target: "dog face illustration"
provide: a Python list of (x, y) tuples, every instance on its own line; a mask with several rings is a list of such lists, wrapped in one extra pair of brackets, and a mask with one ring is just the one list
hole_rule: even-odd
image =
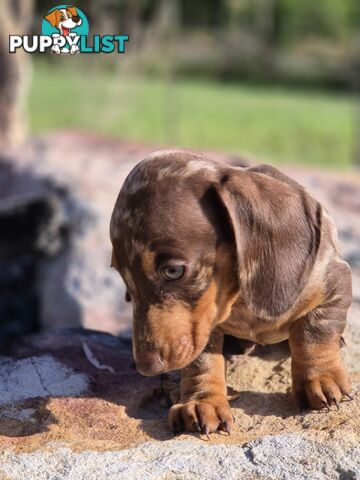
[(45, 16), (45, 19), (54, 27), (58, 29), (63, 36), (68, 36), (72, 28), (79, 27), (82, 23), (82, 19), (78, 16), (77, 9), (71, 6), (67, 6), (66, 8), (57, 9), (51, 12)]

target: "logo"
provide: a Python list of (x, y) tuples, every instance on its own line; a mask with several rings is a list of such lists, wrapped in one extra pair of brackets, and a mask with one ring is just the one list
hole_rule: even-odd
[(20, 48), (29, 53), (44, 53), (50, 50), (53, 54), (60, 55), (72, 55), (82, 53), (117, 53), (121, 54), (125, 53), (125, 46), (129, 39), (129, 35), (94, 35), (90, 40), (89, 31), (89, 22), (84, 12), (80, 9), (71, 5), (63, 4), (50, 9), (44, 17), (42, 21), (42, 35), (25, 36), (15, 35), (9, 35), (9, 52), (14, 53)]

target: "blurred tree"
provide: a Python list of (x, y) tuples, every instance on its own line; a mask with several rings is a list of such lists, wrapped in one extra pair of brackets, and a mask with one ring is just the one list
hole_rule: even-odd
[(302, 38), (308, 35), (326, 38), (340, 38), (344, 37), (350, 28), (351, 18), (351, 13), (354, 7), (355, 0), (318, 0), (314, 2), (299, 0), (275, 0), (279, 3), (278, 10), (280, 17), (282, 37), (284, 41), (291, 41)]
[(226, 0), (199, 0), (195, 1), (191, 0), (181, 0), (180, 3), (182, 20), (183, 26), (210, 27), (219, 27), (225, 23), (227, 9)]
[(326, 38), (340, 38), (344, 36), (351, 30), (358, 27), (354, 18), (354, 13), (359, 7), (359, 0), (318, 0), (314, 2), (299, 0), (227, 0), (228, 14), (231, 20), (236, 22), (238, 26), (244, 26), (261, 36), (266, 41), (270, 40), (275, 44), (280, 44), (285, 42), (301, 40), (308, 35)]
[[(156, 73), (160, 75), (171, 67), (176, 74), (210, 76), (214, 78), (277, 82), (292, 85), (314, 86), (329, 88), (349, 88), (348, 71), (350, 46), (356, 34), (360, 20), (360, 0), (238, 0), (77, 0), (76, 5), (83, 9), (89, 18), (91, 32), (100, 34), (120, 32), (130, 34), (129, 53), (120, 64), (130, 70)], [(36, 0), (39, 20), (49, 8), (49, 0)], [(111, 56), (96, 59), (95, 64), (105, 61), (113, 65), (121, 65)]]
[(33, 0), (2, 0), (0, 11), (0, 149), (4, 149), (12, 146), (24, 136), (24, 113), (22, 107), (22, 103), (25, 84), (27, 79), (26, 70), (28, 66), (28, 61), (25, 53), (20, 51), (14, 54), (9, 54), (9, 35), (14, 34), (26, 34), (33, 17)]
[(153, 22), (156, 17), (161, 0), (104, 0), (100, 2), (94, 0), (83, 6), (89, 17), (92, 31), (101, 34), (106, 34), (118, 32), (124, 32), (130, 36), (132, 48), (136, 48), (141, 46), (144, 35), (145, 27), (149, 23)]

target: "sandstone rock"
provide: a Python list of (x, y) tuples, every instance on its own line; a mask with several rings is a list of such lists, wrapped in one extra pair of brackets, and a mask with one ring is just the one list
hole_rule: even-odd
[[(236, 422), (231, 437), (221, 432), (211, 435), (211, 442), (196, 434), (182, 434), (174, 439), (167, 427), (167, 408), (170, 390), (177, 386), (177, 373), (155, 377), (142, 377), (135, 370), (129, 343), (105, 333), (75, 329), (61, 329), (26, 338), (14, 351), (12, 358), (1, 358), (0, 363), (0, 478), (22, 480), (31, 470), (31, 478), (42, 479), (155, 479), (238, 479), (356, 479), (360, 469), (360, 395), (352, 401), (344, 401), (339, 410), (299, 413), (292, 405), (289, 391), (290, 381), (290, 362), (285, 345), (260, 348), (240, 362), (230, 361), (228, 385), (240, 394), (232, 404)], [(113, 371), (97, 369), (88, 359), (83, 348), (84, 341), (100, 364), (111, 366)], [(359, 365), (352, 375), (355, 392), (360, 386)]]
[(356, 479), (360, 468), (360, 448), (352, 448), (345, 451), (339, 448), (332, 442), (327, 445), (304, 439), (293, 434), (265, 437), (262, 441), (253, 441), (245, 447), (238, 445), (214, 445), (206, 446), (190, 440), (181, 442), (169, 441), (161, 443), (148, 443), (136, 448), (119, 452), (89, 452), (75, 453), (66, 448), (59, 449), (56, 454), (46, 451), (27, 454), (16, 454), (10, 453), (2, 467), (2, 471), (12, 480), (23, 480), (31, 470), (33, 477), (39, 480), (63, 479), (74, 480), (82, 479), (143, 480), (173, 479), (180, 480), (202, 479), (213, 480), (253, 480), (257, 479), (306, 480)]
[(51, 184), (36, 176), (29, 169), (20, 169), (8, 159), (0, 158), (0, 314), (0, 351), (2, 352), (20, 336), (38, 331), (40, 327), (39, 314), (39, 291), (38, 287), (41, 267), (49, 258), (53, 258), (66, 248), (67, 240), (66, 222), (63, 215), (59, 193)]
[(75, 396), (86, 392), (88, 388), (88, 380), (86, 375), (76, 373), (50, 356), (36, 356), (14, 361), (14, 359), (9, 357), (4, 357), (0, 359), (0, 405), (8, 405), (23, 401), (31, 398), (57, 396), (61, 397), (66, 396)]

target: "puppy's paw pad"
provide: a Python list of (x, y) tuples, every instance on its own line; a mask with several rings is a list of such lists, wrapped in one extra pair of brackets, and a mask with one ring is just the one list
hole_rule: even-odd
[(210, 439), (209, 434), (221, 430), (227, 431), (230, 434), (234, 422), (232, 413), (228, 402), (226, 398), (221, 396), (215, 396), (200, 400), (192, 400), (185, 402), (176, 404), (172, 406), (169, 412), (169, 424), (170, 428), (175, 434), (183, 431), (203, 433)]

